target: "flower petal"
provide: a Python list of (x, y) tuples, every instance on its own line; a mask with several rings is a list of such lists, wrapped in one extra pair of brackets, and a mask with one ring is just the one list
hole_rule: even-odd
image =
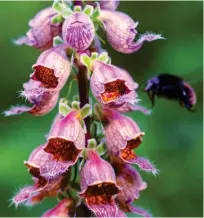
[(109, 42), (114, 49), (122, 53), (132, 53), (138, 51), (142, 46), (145, 41), (149, 41), (148, 42), (159, 39), (164, 39), (160, 34), (148, 33), (143, 34), (136, 42), (134, 40), (137, 33), (138, 32), (134, 29), (138, 26), (138, 22), (135, 23), (129, 16), (124, 13), (117, 11), (115, 11), (101, 10), (99, 19), (104, 22), (107, 36)]
[(32, 28), (27, 32), (26, 36), (24, 36), (14, 41), (15, 44), (20, 45), (26, 44), (26, 45), (35, 47), (36, 48), (41, 50), (45, 50), (53, 46), (53, 38), (61, 34), (61, 25), (53, 25), (51, 22), (52, 17), (56, 15), (56, 13), (51, 7), (42, 10), (29, 22), (29, 26)]

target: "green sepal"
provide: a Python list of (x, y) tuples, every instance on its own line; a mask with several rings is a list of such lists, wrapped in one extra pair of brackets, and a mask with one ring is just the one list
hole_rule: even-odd
[(89, 139), (88, 142), (88, 149), (95, 149), (97, 146), (97, 141), (93, 138), (91, 139)]
[(93, 20), (96, 20), (100, 14), (100, 7), (99, 3), (96, 3), (97, 5), (94, 10), (91, 16), (92, 21)]
[(82, 54), (80, 57), (80, 59), (81, 63), (85, 66), (90, 70), (92, 65), (92, 61), (90, 57), (86, 54)]
[(97, 52), (93, 52), (92, 54), (91, 52), (91, 60), (96, 60), (98, 58), (99, 54)]
[(86, 104), (81, 108), (80, 112), (82, 120), (83, 119), (84, 119), (92, 114), (92, 109), (90, 105), (88, 104)]
[(53, 38), (53, 46), (55, 47), (60, 45), (64, 43), (63, 39), (59, 36), (57, 36)]
[(76, 110), (80, 110), (80, 102), (78, 101), (73, 101), (72, 104), (72, 109)]
[(106, 143), (103, 141), (102, 140), (98, 146), (97, 146), (96, 150), (99, 154), (100, 156), (104, 155), (107, 151), (106, 147)]
[(101, 116), (102, 110), (101, 106), (97, 103), (95, 103), (94, 106), (94, 115), (96, 115), (96, 117), (99, 121)]
[(58, 0), (56, 2), (55, 0), (52, 6), (52, 8), (56, 10), (57, 12), (63, 16), (63, 18), (66, 18), (74, 12), (68, 7), (66, 5), (62, 3)]
[(78, 5), (76, 6), (74, 6), (74, 12), (81, 12), (82, 11), (82, 7)]
[(108, 53), (106, 52), (102, 52), (97, 59), (98, 60), (102, 62), (107, 63), (109, 59)]
[(89, 5), (86, 5), (83, 11), (83, 13), (84, 13), (89, 16), (91, 16), (93, 14), (94, 10), (93, 6)]
[(53, 18), (52, 16), (51, 23), (54, 24), (58, 24), (62, 23), (64, 19), (61, 14), (59, 14), (55, 15)]
[(68, 102), (65, 98), (61, 98), (59, 102), (59, 113), (64, 116), (66, 116), (71, 110), (72, 112), (72, 108), (68, 106)]

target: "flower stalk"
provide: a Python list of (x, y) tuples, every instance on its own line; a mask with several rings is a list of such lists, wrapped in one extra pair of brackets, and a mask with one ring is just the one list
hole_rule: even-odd
[[(36, 116), (42, 116), (48, 113), (58, 104), (58, 111), (43, 144), (36, 147), (28, 159), (24, 163), (33, 180), (33, 184), (23, 188), (11, 199), (16, 206), (21, 204), (32, 205), (39, 203), (46, 197), (55, 197), (60, 201), (55, 207), (44, 213), (42, 217), (75, 217), (79, 214), (82, 218), (93, 213), (97, 217), (126, 217), (125, 213), (130, 212), (147, 217), (151, 215), (143, 209), (133, 206), (134, 200), (139, 198), (140, 192), (146, 189), (147, 183), (143, 181), (135, 166), (144, 171), (149, 172), (154, 175), (159, 172), (154, 165), (147, 159), (136, 154), (134, 150), (142, 143), (144, 134), (137, 123), (126, 115), (122, 114), (131, 111), (139, 111), (149, 115), (149, 110), (138, 104), (139, 99), (137, 91), (139, 85), (133, 79), (129, 72), (111, 63), (111, 58), (101, 45), (98, 29), (102, 27), (106, 33), (107, 40), (114, 49), (122, 53), (132, 53), (141, 49), (144, 42), (149, 42), (162, 38), (160, 34), (143, 34), (135, 41), (137, 23), (124, 13), (116, 11), (120, 0), (99, 1), (95, 3), (88, 1), (55, 0), (51, 8), (42, 10), (29, 23), (30, 29), (26, 36), (16, 41), (18, 45), (25, 44), (43, 51), (33, 66), (33, 72), (30, 76), (28, 82), (24, 84), (21, 95), (29, 101), (33, 106), (15, 106), (4, 112), (5, 116), (20, 114), (26, 112)], [(77, 80), (78, 90), (75, 97), (70, 96), (73, 80), (68, 80), (71, 74), (74, 74), (74, 80)], [(67, 95), (60, 99), (60, 92), (64, 87), (68, 87)], [(95, 99), (90, 98), (91, 91)]]

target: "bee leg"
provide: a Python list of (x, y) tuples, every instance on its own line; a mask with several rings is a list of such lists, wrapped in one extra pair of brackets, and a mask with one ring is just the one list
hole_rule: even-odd
[(153, 92), (149, 93), (151, 92), (147, 92), (150, 100), (151, 100), (152, 104), (152, 109), (154, 107), (155, 103), (155, 93)]

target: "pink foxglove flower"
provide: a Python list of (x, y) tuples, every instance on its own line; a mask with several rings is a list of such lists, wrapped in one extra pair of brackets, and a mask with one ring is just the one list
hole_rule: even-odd
[(117, 11), (115, 11), (101, 10), (99, 19), (104, 23), (107, 36), (109, 42), (112, 47), (116, 50), (122, 53), (132, 53), (138, 51), (142, 46), (145, 41), (149, 41), (148, 42), (160, 39), (164, 38), (159, 34), (150, 33), (146, 33), (142, 35), (135, 42), (134, 40), (136, 36), (137, 32), (136, 28), (138, 24), (138, 22), (134, 22), (129, 16), (124, 13)]
[(81, 171), (80, 175), (80, 179), (81, 191), (80, 196), (85, 198), (86, 203), (90, 210), (91, 210), (95, 213), (97, 217), (117, 217), (118, 209), (113, 198), (120, 192), (120, 188), (116, 184), (116, 179), (114, 171), (110, 164), (105, 161), (101, 159), (97, 152), (93, 151), (89, 151), (88, 155), (88, 159)]
[(137, 164), (142, 170), (156, 174), (157, 170), (154, 166), (149, 160), (142, 157), (137, 156), (134, 152), (133, 149), (137, 148), (141, 143), (142, 141), (142, 137), (144, 134), (133, 120), (123, 115), (118, 112), (108, 109), (105, 109), (105, 115), (108, 121), (108, 123), (105, 127), (105, 132), (107, 143), (107, 147), (111, 155), (116, 156), (117, 156), (123, 160), (124, 162), (129, 163)]
[(92, 21), (87, 15), (82, 12), (75, 12), (69, 16), (65, 21), (62, 28), (62, 35), (64, 40), (67, 44), (70, 47), (75, 50), (79, 51), (83, 51), (87, 49), (91, 44), (94, 38), (95, 33), (94, 26), (93, 22)]
[(128, 72), (122, 69), (115, 66), (98, 61), (93, 62), (93, 70), (92, 68), (93, 73), (90, 80), (90, 84), (93, 94), (102, 105), (106, 107), (117, 108), (118, 108), (125, 104), (125, 103), (129, 103), (133, 104), (138, 101), (137, 100), (137, 95), (135, 91), (135, 90), (138, 86), (138, 84), (134, 82)]
[(68, 79), (71, 70), (70, 63), (66, 55), (65, 48), (60, 46), (55, 48), (48, 50), (42, 53), (39, 57), (37, 61), (33, 66), (34, 73), (33, 71), (28, 82), (24, 84), (24, 90), (21, 94), (31, 103), (33, 104), (33, 107), (20, 106), (16, 106), (5, 112), (5, 116), (20, 114), (24, 112), (28, 112), (34, 115), (42, 115), (46, 114), (52, 110), (55, 106), (58, 100), (59, 93)]
[(32, 46), (36, 48), (41, 50), (45, 50), (52, 47), (53, 43), (53, 38), (56, 36), (61, 35), (61, 25), (59, 24), (53, 24), (52, 25), (51, 20), (56, 14), (56, 12), (50, 7), (45, 9), (44, 9), (37, 14), (31, 21), (30, 19), (29, 26), (32, 28), (27, 32), (26, 36), (24, 36), (15, 41), (16, 44), (19, 45), (25, 44), (29, 46)]
[(55, 206), (55, 207), (49, 210), (42, 215), (42, 217), (70, 217), (72, 216), (68, 214), (71, 212), (73, 204), (73, 201), (69, 199), (65, 199), (61, 201)]
[(73, 111), (63, 118), (56, 121), (53, 125), (49, 134), (47, 138), (48, 142), (47, 143), (44, 147), (44, 151), (48, 154), (52, 156), (52, 161), (54, 161), (56, 167), (56, 171), (53, 171), (53, 167), (52, 164), (48, 166), (43, 170), (42, 171), (42, 175), (49, 178), (50, 177), (54, 177), (67, 171), (69, 167), (75, 164), (78, 159), (81, 152), (84, 149), (85, 145), (85, 133), (77, 117), (78, 116), (78, 112), (77, 111)]
[(21, 204), (33, 205), (40, 202), (41, 201), (46, 197), (51, 196), (56, 196), (56, 195), (60, 190), (60, 186), (62, 182), (62, 176), (57, 177), (53, 180), (49, 180), (46, 178), (41, 174), (41, 170), (50, 164), (53, 165), (53, 163), (51, 159), (51, 155), (47, 154), (43, 149), (43, 145), (42, 145), (38, 147), (31, 153), (31, 154), (28, 160), (24, 162), (33, 178), (34, 182), (34, 185), (25, 187), (18, 192), (12, 199), (13, 203), (17, 206)]

